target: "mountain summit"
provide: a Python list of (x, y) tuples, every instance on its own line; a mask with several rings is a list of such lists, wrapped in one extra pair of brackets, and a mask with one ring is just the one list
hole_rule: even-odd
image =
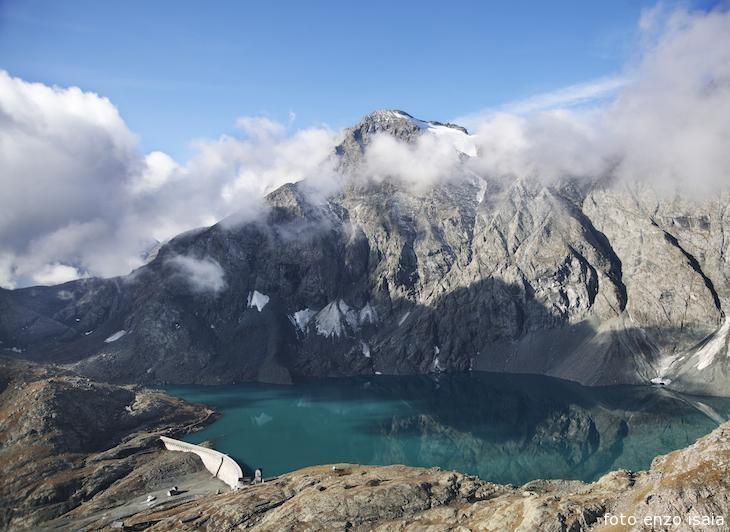
[[(690, 201), (638, 183), (615, 183), (601, 178), (547, 182), (525, 178), (506, 179), (463, 171), (449, 179), (414, 188), (396, 178), (346, 180), (342, 187), (324, 196), (310, 194), (307, 182), (287, 184), (268, 195), (264, 218), (243, 224), (224, 223), (182, 234), (162, 246), (148, 264), (124, 278), (78, 280), (58, 286), (0, 291), (0, 344), (6, 354), (65, 364), (86, 375), (115, 382), (162, 383), (226, 383), (250, 380), (285, 382), (307, 376), (394, 374), (480, 370), (545, 374), (595, 385), (657, 382), (687, 392), (727, 394), (730, 389), (729, 323), (724, 310), (730, 302), (729, 195), (727, 188), (711, 199)], [(474, 138), (461, 126), (419, 120), (401, 111), (376, 111), (348, 130), (334, 155), (342, 169), (362, 168), (369, 147), (380, 135), (413, 146), (424, 138), (447, 139), (465, 162), (477, 153)]]
[(420, 120), (403, 111), (395, 110), (378, 110), (364, 116), (358, 124), (346, 130), (343, 142), (336, 148), (336, 152), (346, 166), (359, 164), (364, 151), (376, 135), (387, 135), (398, 140), (408, 143), (414, 143), (423, 135), (431, 135), (437, 138), (453, 143), (454, 148), (468, 156), (475, 156), (477, 150), (473, 139), (465, 128), (454, 124)]

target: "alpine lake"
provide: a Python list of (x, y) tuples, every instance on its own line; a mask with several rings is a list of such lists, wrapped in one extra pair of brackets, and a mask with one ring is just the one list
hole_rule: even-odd
[(423, 376), (382, 376), (308, 380), (292, 385), (270, 385), (255, 383), (220, 386), (168, 386), (167, 392), (192, 402), (207, 404), (223, 414), (209, 427), (184, 438), (191, 443), (209, 442), (216, 449), (235, 458), (248, 474), (260, 466), (267, 478), (312, 465), (338, 463), (435, 467), (477, 475), (488, 481), (520, 485), (537, 478), (593, 481), (612, 469), (648, 469), (654, 457), (691, 444), (730, 417), (730, 398), (686, 396), (658, 386), (587, 387), (549, 377), (474, 372)]

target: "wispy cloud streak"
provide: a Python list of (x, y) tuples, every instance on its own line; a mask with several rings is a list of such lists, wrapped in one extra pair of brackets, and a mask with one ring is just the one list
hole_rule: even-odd
[(627, 76), (616, 75), (571, 85), (518, 100), (507, 102), (496, 107), (488, 108), (456, 118), (453, 122), (461, 124), (468, 128), (472, 128), (499, 113), (508, 113), (518, 115), (523, 115), (557, 109), (563, 109), (600, 103), (618, 94), (620, 90), (628, 85), (631, 80)]

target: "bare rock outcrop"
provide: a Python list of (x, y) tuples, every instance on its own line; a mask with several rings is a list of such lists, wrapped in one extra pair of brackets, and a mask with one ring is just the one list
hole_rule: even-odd
[(181, 475), (203, 472), (202, 464), (185, 456), (172, 456), (161, 451), (159, 434), (183, 433), (212, 420), (214, 413), (205, 407), (190, 404), (156, 391), (99, 383), (63, 370), (0, 357), (0, 458), (3, 474), (0, 478), (0, 528), (31, 529), (86, 504), (86, 511), (108, 509), (132, 497), (142, 498), (149, 489), (166, 485)]
[[(280, 530), (373, 530), (393, 531), (420, 530), (564, 531), (569, 530), (616, 530), (611, 516), (630, 524), (619, 529), (626, 530), (727, 530), (726, 518), (730, 515), (730, 481), (727, 476), (730, 457), (730, 424), (725, 424), (690, 447), (656, 459), (648, 472), (615, 471), (593, 483), (587, 484), (576, 481), (534, 481), (519, 488), (492, 484), (471, 476), (435, 469), (412, 468), (401, 466), (378, 467), (341, 464), (303, 469), (237, 492), (195, 501), (160, 510), (152, 509), (131, 517), (125, 524), (132, 527), (145, 525), (151, 530), (214, 530), (229, 529)], [(674, 521), (664, 526), (667, 516)]]

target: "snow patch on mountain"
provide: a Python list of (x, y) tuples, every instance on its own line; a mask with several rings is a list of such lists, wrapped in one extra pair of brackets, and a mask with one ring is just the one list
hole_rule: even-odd
[(665, 381), (672, 382), (668, 379), (665, 379), (665, 376), (669, 373), (671, 368), (677, 363), (682, 361), (685, 357), (681, 353), (679, 354), (669, 355), (665, 356), (659, 360), (657, 368), (657, 377), (650, 381), (655, 384), (660, 383), (655, 381)]
[(378, 321), (377, 313), (371, 304), (369, 302), (359, 311), (359, 322), (362, 326), (367, 323), (374, 324)]
[(366, 343), (361, 341), (362, 354), (367, 358), (371, 358), (371, 352), (369, 347)]
[(720, 355), (724, 349), (730, 355), (727, 349), (730, 332), (730, 317), (726, 317), (721, 327), (712, 337), (695, 355), (698, 362), (696, 366), (697, 370), (702, 370), (711, 365), (717, 355)]
[(127, 334), (127, 330), (120, 330), (110, 336), (104, 340), (105, 343), (109, 343), (114, 342), (120, 339)]
[(394, 110), (380, 110), (369, 115), (372, 120), (382, 124), (396, 123), (406, 121), (412, 124), (425, 134), (429, 134), (439, 139), (449, 143), (458, 151), (470, 157), (476, 157), (478, 153), (475, 140), (475, 136), (468, 134), (463, 128), (449, 124), (420, 120), (402, 111)]
[(456, 129), (447, 126), (439, 125), (432, 125), (425, 131), (439, 138), (449, 142), (458, 151), (470, 157), (477, 157), (477, 148), (474, 137)]
[(359, 310), (355, 307), (350, 307), (344, 300), (340, 299), (331, 302), (315, 315), (314, 318), (316, 325), (316, 332), (321, 335), (328, 337), (336, 336), (339, 337), (357, 333), (361, 326), (368, 324), (375, 324), (378, 320), (378, 316), (374, 307), (369, 303)]
[(268, 303), (270, 299), (267, 295), (261, 293), (256, 290), (248, 294), (248, 307), (251, 308), (256, 307), (260, 313)]
[(481, 204), (484, 200), (486, 194), (487, 186), (486, 181), (478, 177), (477, 176), (478, 181), (477, 182), (477, 190), (475, 198), (477, 204)]
[(294, 313), (290, 318), (292, 322), (301, 332), (305, 331), (306, 327), (310, 321), (317, 313), (317, 312), (309, 308), (305, 308)]
[(346, 326), (349, 326), (353, 332), (357, 330), (358, 323), (357, 312), (341, 300), (331, 302), (320, 311), (315, 317), (316, 329), (318, 334), (328, 337), (338, 337), (347, 334)]

